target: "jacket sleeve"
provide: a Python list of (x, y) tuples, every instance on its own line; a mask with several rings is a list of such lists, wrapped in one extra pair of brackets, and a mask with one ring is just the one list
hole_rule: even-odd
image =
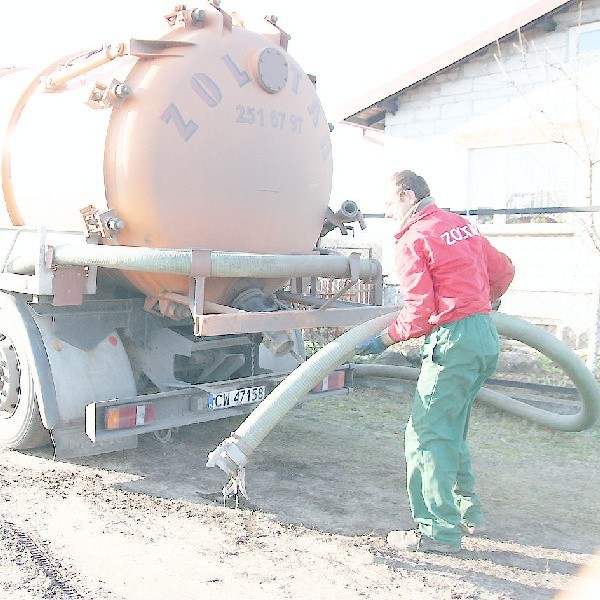
[(509, 257), (493, 247), (487, 239), (483, 237), (484, 243), (490, 287), (490, 300), (494, 301), (498, 299), (505, 293), (513, 279), (515, 274), (515, 269)]
[(429, 320), (436, 311), (433, 284), (428, 265), (425, 250), (420, 245), (400, 242), (397, 247), (396, 256), (396, 266), (400, 279), (400, 286), (403, 297), (403, 306), (396, 320), (387, 330), (388, 335), (396, 342), (418, 337), (428, 334), (433, 327)]

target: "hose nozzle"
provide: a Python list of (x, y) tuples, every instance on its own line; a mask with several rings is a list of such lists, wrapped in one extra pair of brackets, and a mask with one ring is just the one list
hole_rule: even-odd
[(329, 207), (328, 214), (326, 218), (321, 232), (320, 237), (324, 237), (328, 233), (337, 227), (341, 230), (342, 235), (347, 235), (347, 231), (346, 224), (354, 222), (358, 222), (361, 228), (365, 230), (366, 226), (362, 213), (354, 200), (345, 200), (342, 204), (339, 210), (334, 213)]

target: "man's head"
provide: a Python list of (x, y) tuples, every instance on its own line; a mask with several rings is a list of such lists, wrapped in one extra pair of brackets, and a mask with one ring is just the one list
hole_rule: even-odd
[(424, 178), (409, 170), (404, 170), (393, 174), (391, 179), (392, 183), (390, 197), (386, 203), (386, 216), (398, 220), (402, 219), (407, 212), (418, 202), (422, 199), (430, 195), (430, 190)]

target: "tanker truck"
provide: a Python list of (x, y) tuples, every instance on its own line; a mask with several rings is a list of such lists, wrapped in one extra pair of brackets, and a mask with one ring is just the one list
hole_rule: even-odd
[[(165, 17), (166, 34), (158, 39), (121, 39), (50, 61), (43, 69), (0, 68), (0, 171), (3, 199), (0, 221), (0, 445), (18, 450), (53, 443), (57, 457), (74, 457), (136, 447), (138, 435), (249, 413), (305, 358), (301, 329), (354, 325), (389, 311), (383, 306), (354, 304), (316, 295), (315, 278), (339, 278), (348, 283), (380, 281), (381, 269), (378, 261), (333, 253), (320, 247), (319, 235), (361, 216), (351, 202), (335, 213), (329, 208), (332, 168), (330, 130), (313, 81), (286, 51), (289, 37), (272, 16), (256, 32), (214, 0), (189, 8), (181, 4)], [(351, 368), (346, 365), (323, 380), (319, 393), (351, 387)]]

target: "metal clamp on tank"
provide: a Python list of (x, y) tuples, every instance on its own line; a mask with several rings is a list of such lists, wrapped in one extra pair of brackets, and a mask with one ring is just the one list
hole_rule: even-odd
[(125, 222), (114, 214), (114, 210), (109, 210), (101, 212), (92, 205), (88, 206), (80, 210), (89, 236), (90, 235), (98, 234), (104, 238), (111, 238), (119, 231), (125, 228)]
[(100, 82), (96, 82), (88, 99), (87, 105), (93, 108), (109, 108), (122, 101), (127, 97), (131, 95), (133, 91), (131, 87), (117, 79), (113, 79), (109, 86)]
[(171, 28), (182, 26), (184, 27), (189, 26), (201, 27), (206, 19), (206, 11), (198, 8), (192, 9), (187, 9), (185, 5), (176, 5), (174, 11), (168, 14), (164, 17)]

